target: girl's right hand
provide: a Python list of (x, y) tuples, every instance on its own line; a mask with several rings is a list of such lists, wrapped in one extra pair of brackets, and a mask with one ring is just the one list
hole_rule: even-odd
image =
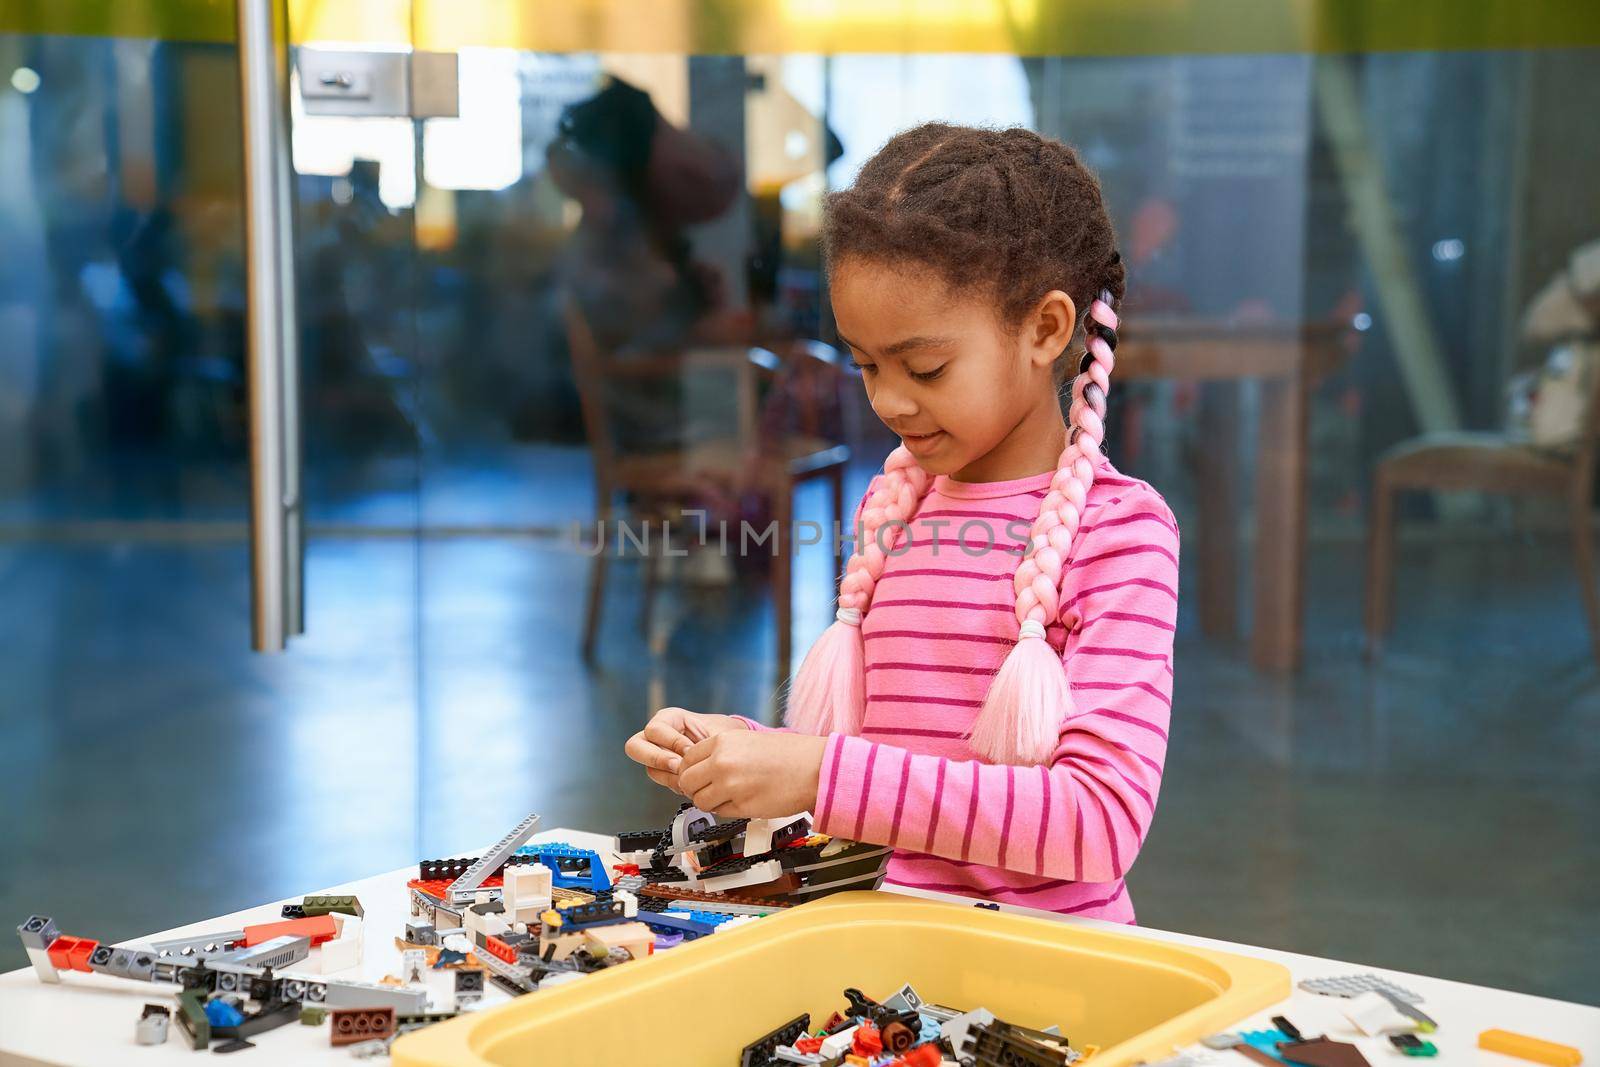
[(630, 758), (644, 766), (648, 776), (659, 784), (680, 793), (677, 780), (683, 754), (695, 744), (711, 736), (732, 730), (746, 729), (743, 723), (731, 716), (696, 713), (675, 706), (658, 710), (642, 730), (632, 736), (625, 745), (625, 752)]

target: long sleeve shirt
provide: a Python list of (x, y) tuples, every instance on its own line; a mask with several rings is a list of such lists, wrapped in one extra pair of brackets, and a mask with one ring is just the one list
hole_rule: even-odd
[(1172, 513), (1150, 485), (1121, 475), (1101, 456), (1062, 587), (1063, 620), (1047, 626), (1046, 638), (1061, 659), (1076, 706), (1060, 723), (1058, 744), (1049, 763), (1036, 766), (991, 765), (975, 757), (965, 740), (989, 685), (1018, 636), (1013, 579), (1052, 473), (993, 483), (964, 483), (939, 475), (886, 564), (863, 622), (867, 700), (861, 736), (829, 735), (819, 777), (815, 822), (821, 833), (894, 846), (886, 881), (1128, 923), (1136, 918), (1123, 881), (1151, 826), (1166, 752), (1173, 682), (1172, 653), (1178, 590), (1178, 531)]

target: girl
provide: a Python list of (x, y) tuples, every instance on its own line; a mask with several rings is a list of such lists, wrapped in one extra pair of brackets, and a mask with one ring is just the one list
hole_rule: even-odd
[[(902, 438), (856, 510), (857, 546), (841, 582), (837, 620), (810, 650), (792, 686), (786, 730), (772, 730), (745, 718), (663, 708), (626, 748), (653, 778), (721, 816), (775, 816), (811, 810), (819, 832), (895, 847), (887, 881), (1131, 923), (1135, 914), (1122, 882), (1151, 825), (1167, 745), (1178, 572), (1178, 533), (1172, 514), (1153, 488), (1117, 473), (1100, 451), (1124, 274), (1097, 181), (1068, 146), (1023, 129), (985, 130), (931, 123), (897, 135), (864, 167), (854, 187), (830, 197), (824, 237), (837, 330), (858, 363), (874, 413)], [(1061, 415), (1060, 388), (1074, 370), (1069, 417)]]

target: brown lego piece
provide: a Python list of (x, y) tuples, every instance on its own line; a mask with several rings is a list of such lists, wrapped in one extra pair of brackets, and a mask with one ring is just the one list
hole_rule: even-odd
[(662, 884), (642, 886), (638, 892), (639, 896), (673, 900), (736, 904), (772, 909), (782, 909), (793, 907), (790, 903), (722, 892), (706, 892), (675, 888)]
[(376, 1039), (386, 1039), (394, 1034), (396, 1010), (392, 1005), (380, 1008), (336, 1008), (331, 1011), (330, 1046), (338, 1047)]
[(1370, 1063), (1356, 1045), (1321, 1037), (1304, 1041), (1279, 1043), (1279, 1054), (1288, 1062), (1306, 1067), (1370, 1067)]
[(1247, 1043), (1243, 1043), (1233, 1046), (1232, 1050), (1251, 1059), (1263, 1067), (1283, 1067), (1279, 1061), (1267, 1053)]

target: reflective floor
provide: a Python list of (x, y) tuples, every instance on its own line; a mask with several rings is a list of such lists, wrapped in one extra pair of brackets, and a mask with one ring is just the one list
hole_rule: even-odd
[[(558, 544), (502, 539), (428, 540), (317, 540), (309, 558), (310, 633), (285, 657), (248, 654), (243, 544), (0, 545), (0, 588), (9, 604), (54, 604), (49, 618), (1, 611), (3, 747), (0, 751), (0, 918), (51, 912), (64, 930), (115, 940), (485, 843), (530, 809), (553, 825), (612, 830), (657, 824), (675, 804), (622, 759), (621, 742), (661, 702), (711, 711), (750, 711), (768, 695), (772, 620), (760, 577), (717, 588), (664, 583), (651, 636), (640, 634), (638, 564), (616, 566), (599, 666), (590, 673), (575, 655), (587, 561)], [(1190, 597), (1180, 632), (1172, 747), (1155, 827), (1129, 883), (1143, 924), (1600, 1003), (1600, 786), (1600, 676), (1590, 658), (1564, 544), (1533, 539), (1511, 554), (1490, 541), (1406, 548), (1400, 565), (1399, 628), (1380, 667), (1368, 669), (1358, 655), (1360, 546), (1313, 546), (1308, 666), (1292, 683), (1265, 679), (1247, 667), (1244, 647), (1199, 638)], [(806, 550), (797, 579), (797, 635), (815, 634), (825, 620), (829, 561), (821, 546)], [(0, 969), (25, 963), (17, 944), (0, 936)], [(825, 517), (822, 497), (804, 497), (800, 514)]]

